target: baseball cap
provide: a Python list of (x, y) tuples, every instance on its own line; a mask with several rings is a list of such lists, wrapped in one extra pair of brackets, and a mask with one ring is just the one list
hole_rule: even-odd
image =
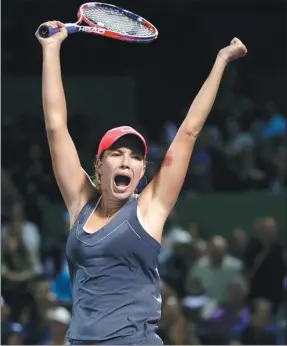
[(131, 127), (129, 126), (120, 126), (107, 131), (101, 140), (98, 149), (98, 154), (97, 152), (98, 158), (99, 158), (103, 152), (103, 151), (108, 149), (119, 139), (124, 136), (129, 135), (133, 135), (140, 139), (144, 147), (144, 158), (146, 158), (147, 154), (147, 146), (146, 142), (144, 138), (141, 134)]

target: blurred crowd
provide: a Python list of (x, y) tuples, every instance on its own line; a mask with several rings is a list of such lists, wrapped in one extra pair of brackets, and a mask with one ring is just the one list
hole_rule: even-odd
[(278, 233), (276, 222), (272, 217), (263, 217), (254, 221), (253, 230), (247, 236), (247, 231), (239, 228), (233, 230), (231, 241), (217, 234), (206, 240), (197, 223), (191, 222), (186, 230), (179, 226), (175, 211), (170, 217), (166, 225), (163, 242), (163, 249), (160, 256), (160, 271), (162, 280), (163, 316), (160, 327), (160, 332), (166, 344), (221, 345), (231, 344), (252, 345), (276, 345), (285, 344), (286, 324), (286, 243), (282, 233)]

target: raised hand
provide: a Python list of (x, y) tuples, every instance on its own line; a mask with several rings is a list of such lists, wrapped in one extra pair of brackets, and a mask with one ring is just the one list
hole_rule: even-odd
[(247, 49), (245, 45), (237, 38), (234, 38), (230, 43), (230, 45), (220, 50), (218, 55), (224, 59), (228, 62), (243, 57), (247, 54)]
[(44, 24), (49, 26), (54, 29), (58, 29), (57, 28), (60, 30), (59, 33), (47, 38), (42, 38), (39, 34), (39, 27), (37, 30), (35, 34), (35, 35), (39, 41), (42, 46), (46, 46), (52, 44), (61, 45), (61, 44), (66, 38), (68, 34), (64, 24), (59, 21), (49, 21), (47, 22), (40, 25), (42, 25)]

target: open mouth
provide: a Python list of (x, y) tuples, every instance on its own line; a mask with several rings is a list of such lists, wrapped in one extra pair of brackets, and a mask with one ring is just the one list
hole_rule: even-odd
[(127, 176), (123, 175), (116, 175), (114, 179), (116, 186), (120, 187), (124, 186), (128, 186), (131, 180), (131, 178)]

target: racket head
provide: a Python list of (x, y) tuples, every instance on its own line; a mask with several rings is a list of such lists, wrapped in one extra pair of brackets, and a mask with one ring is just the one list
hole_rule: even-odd
[(78, 11), (78, 22), (84, 22), (93, 28), (98, 28), (99, 30), (93, 32), (103, 36), (132, 43), (148, 43), (154, 41), (158, 36), (158, 31), (155, 26), (145, 19), (138, 15), (130, 11), (126, 10), (114, 5), (97, 2), (90, 2), (82, 4)]

